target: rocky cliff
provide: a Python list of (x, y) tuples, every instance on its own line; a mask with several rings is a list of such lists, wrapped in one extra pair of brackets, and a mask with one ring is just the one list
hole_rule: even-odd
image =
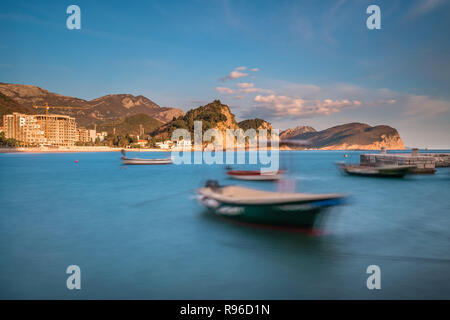
[(268, 122), (264, 120), (259, 118), (254, 118), (256, 119), (252, 119), (244, 120), (238, 123), (238, 126), (245, 131), (245, 130), (252, 129), (258, 130), (263, 129), (270, 130), (272, 129), (272, 125)]
[(290, 136), (289, 139), (297, 139), (304, 142), (306, 148), (310, 148), (328, 150), (378, 150), (382, 147), (389, 149), (394, 149), (398, 150), (405, 149), (404, 144), (397, 130), (389, 126), (381, 125), (373, 127), (367, 124), (359, 123), (350, 123), (337, 126), (321, 131), (312, 131), (299, 134), (294, 136)]
[(221, 131), (224, 136), (225, 136), (226, 129), (236, 129), (239, 127), (236, 121), (233, 113), (231, 113), (230, 108), (226, 105), (221, 103), (220, 100), (216, 100), (210, 103), (188, 111), (184, 116), (181, 116), (167, 123), (154, 131), (154, 135), (158, 138), (162, 138), (167, 139), (171, 137), (173, 131), (177, 129), (187, 129), (192, 134), (194, 130), (194, 121), (202, 121), (202, 133), (209, 129), (215, 128)]
[(315, 132), (317, 131), (313, 128), (309, 126), (298, 126), (296, 127), (291, 129), (287, 129), (281, 132), (280, 133), (280, 139), (288, 139), (299, 135), (302, 134), (310, 132)]

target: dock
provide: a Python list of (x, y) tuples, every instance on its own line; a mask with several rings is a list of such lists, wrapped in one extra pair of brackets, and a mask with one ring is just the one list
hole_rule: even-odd
[(373, 166), (392, 165), (411, 165), (417, 167), (411, 170), (412, 173), (421, 174), (431, 174), (435, 173), (437, 167), (450, 167), (450, 153), (419, 153), (418, 149), (414, 148), (411, 153), (392, 153), (388, 154), (385, 149), (382, 149), (380, 154), (360, 154), (360, 161), (361, 165)]

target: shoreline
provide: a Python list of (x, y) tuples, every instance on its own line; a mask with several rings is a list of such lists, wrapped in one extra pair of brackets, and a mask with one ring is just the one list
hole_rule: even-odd
[[(86, 146), (82, 147), (65, 147), (57, 148), (35, 147), (27, 148), (23, 147), (15, 148), (0, 148), (0, 153), (34, 153), (39, 154), (62, 153), (108, 152), (119, 152), (124, 148), (118, 148), (98, 146), (97, 147), (91, 146), (87, 147)], [(139, 148), (130, 148), (128, 149), (123, 149), (127, 152), (166, 152), (179, 151), (190, 152), (201, 151), (199, 150), (191, 150), (161, 149), (151, 148), (147, 149)], [(292, 149), (286, 149), (282, 148), (276, 150), (281, 151), (345, 151), (349, 152), (354, 151), (380, 151), (373, 149), (304, 149), (300, 150)], [(408, 151), (408, 149), (391, 149), (388, 151)], [(258, 149), (254, 150), (233, 150), (236, 151), (250, 151), (267, 150), (265, 149)], [(448, 150), (446, 149), (434, 149), (437, 150)], [(425, 150), (435, 150), (433, 149), (422, 149)], [(208, 151), (207, 149), (202, 151)]]
[[(0, 148), (0, 153), (40, 153), (44, 154), (51, 153), (72, 153), (95, 152), (119, 152), (124, 148), (102, 147), (70, 147), (52, 148), (48, 148), (44, 147), (42, 148), (36, 147), (26, 148), (21, 147), (17, 148)], [(147, 149), (132, 148), (124, 150), (131, 152), (159, 152), (165, 150), (155, 149)]]

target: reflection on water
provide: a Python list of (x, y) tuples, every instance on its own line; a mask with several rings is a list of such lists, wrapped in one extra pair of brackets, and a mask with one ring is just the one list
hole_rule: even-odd
[[(222, 165), (189, 165), (121, 167), (119, 154), (106, 153), (58, 154), (0, 154), (0, 188), (2, 206), (0, 212), (0, 298), (224, 298), (270, 299), (345, 298), (450, 298), (450, 247), (450, 227), (449, 170), (445, 168), (430, 176), (412, 176), (405, 179), (377, 179), (342, 176), (333, 165), (343, 159), (343, 152), (281, 152), (281, 165), (290, 170), (290, 178), (297, 178), (297, 192), (343, 192), (351, 194), (350, 203), (330, 211), (322, 235), (316, 235), (237, 224), (209, 214), (195, 200), (193, 191), (208, 179), (217, 179), (223, 184), (238, 184), (276, 191), (275, 183), (241, 182), (227, 179)], [(66, 290), (66, 266), (78, 264), (82, 271), (82, 291)], [(371, 291), (366, 288), (366, 267), (372, 264), (380, 265), (382, 275), (382, 290)], [(154, 154), (161, 158), (167, 154)]]

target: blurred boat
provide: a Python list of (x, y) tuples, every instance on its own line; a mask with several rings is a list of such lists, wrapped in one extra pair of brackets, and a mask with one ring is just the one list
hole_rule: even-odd
[(128, 158), (127, 159), (125, 150), (121, 150), (122, 156), (121, 158), (123, 162), (123, 164), (130, 165), (154, 165), (171, 164), (173, 159), (169, 158), (158, 158), (152, 159), (132, 158)]
[(401, 178), (410, 172), (411, 169), (415, 168), (415, 166), (403, 165), (396, 165), (374, 166), (365, 166), (357, 164), (348, 164), (341, 162), (335, 163), (339, 169), (343, 172), (350, 175), (366, 176), (379, 177), (394, 177)]
[(229, 170), (228, 169), (227, 174), (230, 178), (241, 180), (262, 181), (270, 181), (282, 179), (285, 172), (284, 170), (262, 172), (259, 170)]
[(236, 186), (219, 186), (217, 181), (209, 181), (206, 183), (205, 187), (197, 190), (199, 202), (215, 214), (229, 218), (237, 221), (270, 225), (307, 228), (310, 229), (315, 226), (323, 215), (329, 208), (343, 203), (345, 197), (341, 194), (318, 194), (296, 193), (272, 192)]

